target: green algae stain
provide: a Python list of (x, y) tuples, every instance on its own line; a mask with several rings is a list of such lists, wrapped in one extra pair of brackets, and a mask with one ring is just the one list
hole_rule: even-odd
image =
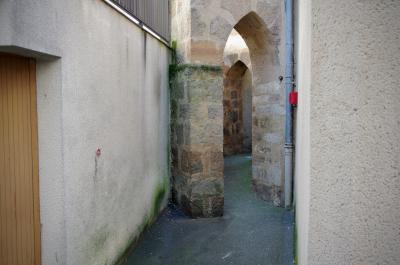
[(107, 247), (107, 242), (110, 237), (110, 233), (106, 225), (103, 227), (98, 229), (94, 231), (94, 232), (90, 237), (87, 242), (86, 252), (89, 253), (88, 257), (91, 262), (105, 262), (105, 264), (109, 264), (106, 257), (104, 257), (104, 251)]
[(164, 181), (168, 178), (164, 178), (163, 182), (157, 186), (155, 191), (153, 194), (152, 204), (151, 208), (149, 221), (150, 223), (156, 219), (160, 211), (164, 208), (166, 200), (166, 195), (168, 192), (167, 188), (168, 190), (169, 185), (166, 183), (169, 181)]
[(99, 230), (99, 232), (93, 236), (92, 240), (94, 248), (94, 252), (97, 253), (101, 252), (105, 245), (109, 234), (108, 232), (101, 230)]
[(194, 64), (170, 64), (169, 68), (169, 72), (170, 82), (176, 77), (177, 73), (181, 72), (188, 69), (191, 70), (200, 70), (205, 72), (209, 72), (222, 73), (222, 67), (218, 65), (212, 65)]
[(293, 244), (293, 251), (294, 261), (294, 265), (298, 265), (298, 236), (297, 232), (298, 234), (297, 227), (297, 222), (295, 221), (294, 227)]
[(138, 226), (135, 233), (131, 235), (127, 243), (125, 248), (121, 250), (116, 263), (117, 265), (121, 265), (125, 263), (129, 255), (133, 250), (141, 237), (146, 230), (154, 223), (157, 218), (159, 214), (166, 206), (169, 193), (169, 184), (170, 174), (167, 169), (167, 172), (162, 179), (158, 184), (154, 190), (152, 197), (150, 209), (146, 215), (143, 218), (142, 222)]
[(171, 49), (172, 49), (171, 53), (172, 59), (172, 61), (175, 65), (177, 62), (177, 41), (175, 40), (174, 39), (171, 43)]

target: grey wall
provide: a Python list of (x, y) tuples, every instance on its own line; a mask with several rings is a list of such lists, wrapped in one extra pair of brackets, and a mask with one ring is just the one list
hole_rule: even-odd
[[(37, 76), (39, 131), (40, 203), (42, 230), (42, 252), (43, 264), (113, 264), (165, 204), (169, 191), (169, 156), (168, 137), (169, 125), (168, 64), (169, 52), (165, 46), (141, 30), (102, 1), (61, 1), (17, 0), (19, 1), (0, 1), (0, 50), (38, 57)], [(99, 147), (102, 152), (100, 156), (95, 155)]]
[(297, 34), (297, 70), (299, 94), (299, 103), (297, 125), (296, 188), (298, 247), (299, 264), (400, 264), (400, 168), (400, 109), (399, 105), (400, 63), (400, 21), (398, 17), (400, 10), (400, 2), (380, 0), (356, 1), (308, 1), (298, 1)]

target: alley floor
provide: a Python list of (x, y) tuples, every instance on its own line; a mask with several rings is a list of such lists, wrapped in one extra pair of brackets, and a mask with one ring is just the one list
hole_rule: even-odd
[(174, 206), (170, 204), (152, 227), (144, 235), (137, 247), (128, 260), (127, 265), (218, 265), (223, 264), (246, 265), (282, 265), (293, 264), (293, 212), (281, 208), (277, 208), (259, 198), (251, 189), (251, 156), (239, 155), (225, 158), (225, 201), (224, 216), (220, 218), (200, 219), (190, 219)]

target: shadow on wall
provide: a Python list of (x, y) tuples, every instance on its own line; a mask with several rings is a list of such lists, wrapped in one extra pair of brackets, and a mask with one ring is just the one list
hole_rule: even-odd
[(251, 111), (252, 107), (251, 96), (252, 83), (250, 70), (248, 68), (243, 62), (239, 60), (225, 73), (224, 80), (223, 100), (224, 116), (224, 124), (223, 128), (224, 136), (224, 156), (243, 153), (251, 153), (251, 122), (252, 118)]

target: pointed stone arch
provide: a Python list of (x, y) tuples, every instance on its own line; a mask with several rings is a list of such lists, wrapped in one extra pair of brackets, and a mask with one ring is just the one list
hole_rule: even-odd
[[(280, 63), (280, 51), (284, 48), (280, 41), (283, 31), (282, 25), (283, 1), (279, 0), (262, 1), (256, 0), (174, 0), (172, 6), (172, 28), (178, 30), (172, 33), (172, 39), (177, 40), (177, 56), (181, 65), (171, 67), (172, 76), (171, 80), (172, 136), (171, 143), (173, 163), (173, 194), (177, 202), (193, 217), (222, 216), (224, 203), (223, 166), (223, 54), (227, 38), (234, 27), (243, 36), (250, 50), (253, 86), (252, 140), (253, 162), (252, 172), (254, 187), (261, 196), (279, 206), (283, 200), (284, 168), (283, 138), (284, 126), (284, 90), (278, 79), (284, 70)], [(174, 12), (179, 9), (180, 13)]]
[[(223, 118), (224, 144), (223, 151), (225, 156), (228, 155), (243, 153), (248, 152), (251, 147), (245, 146), (245, 133), (249, 134), (248, 129), (251, 133), (251, 128), (246, 128), (244, 124), (250, 124), (245, 122), (248, 118), (251, 126), (251, 74), (245, 75), (249, 70), (248, 66), (240, 60), (237, 60), (224, 74), (223, 100), (223, 104), (224, 120)], [(250, 87), (246, 87), (246, 81), (250, 81)], [(250, 111), (250, 116), (245, 114), (243, 110), (247, 110), (246, 114)], [(246, 92), (250, 92), (250, 99), (247, 97)]]
[(284, 172), (284, 155), (283, 151), (284, 139), (284, 106), (283, 102), (284, 94), (283, 88), (278, 79), (281, 69), (279, 57), (279, 38), (270, 29), (261, 17), (254, 10), (246, 14), (234, 25), (234, 29), (240, 34), (248, 47), (251, 61), (253, 89), (252, 94), (253, 117), (252, 122), (252, 150), (253, 158), (252, 173), (253, 185), (256, 191), (265, 199), (271, 201), (278, 206), (282, 206), (283, 198)]

